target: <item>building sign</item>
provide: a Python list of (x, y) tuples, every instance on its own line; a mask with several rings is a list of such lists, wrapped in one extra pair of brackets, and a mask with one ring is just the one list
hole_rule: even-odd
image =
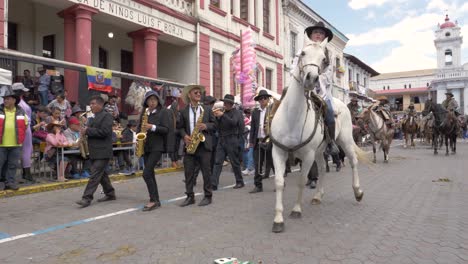
[(101, 12), (127, 20), (143, 26), (153, 28), (161, 31), (169, 35), (185, 39), (192, 42), (194, 41), (194, 35), (193, 31), (187, 29), (163, 19), (155, 16), (152, 14), (160, 14), (160, 12), (154, 9), (130, 0), (69, 0), (75, 3), (87, 5), (88, 6), (97, 9)]

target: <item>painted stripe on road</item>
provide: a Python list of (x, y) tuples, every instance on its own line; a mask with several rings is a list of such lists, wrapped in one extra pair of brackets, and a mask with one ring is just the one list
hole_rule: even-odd
[[(15, 236), (11, 236), (8, 234), (0, 232), (0, 244), (13, 241), (20, 239), (34, 236), (51, 232), (87, 223), (119, 215), (125, 214), (143, 209), (143, 205), (135, 208), (131, 208), (111, 213), (76, 221), (68, 223), (47, 228), (35, 231), (31, 233), (28, 233)], [(182, 200), (186, 198), (186, 196), (182, 196), (166, 200), (161, 201), (161, 204), (167, 204), (172, 203), (176, 201)], [(219, 190), (223, 190), (230, 189), (236, 185), (229, 185), (219, 188)], [(245, 184), (253, 183), (253, 180), (245, 181)], [(195, 196), (203, 195), (203, 193), (195, 193)], [(293, 169), (292, 172), (296, 172), (301, 169)], [(269, 177), (271, 178), (274, 177), (274, 174)], [(6, 237), (2, 237), (3, 234)]]

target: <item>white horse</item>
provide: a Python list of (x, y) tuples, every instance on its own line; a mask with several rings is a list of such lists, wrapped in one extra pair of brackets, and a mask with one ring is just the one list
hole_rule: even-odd
[[(298, 180), (299, 191), (295, 205), (291, 213), (290, 218), (301, 218), (302, 195), (307, 175), (315, 159), (319, 169), (319, 181), (312, 203), (319, 204), (324, 194), (323, 182), (325, 178), (323, 152), (326, 145), (324, 141), (324, 128), (323, 123), (312, 107), (313, 102), (306, 98), (306, 89), (310, 91), (315, 87), (325, 56), (325, 47), (327, 43), (327, 39), (320, 44), (310, 41), (306, 36), (304, 46), (295, 70), (292, 74), (292, 79), (287, 92), (282, 101), (272, 121), (271, 128), (271, 138), (274, 143), (272, 153), (275, 170), (276, 200), (275, 216), (272, 231), (276, 233), (284, 231), (283, 210), (283, 203), (284, 175), (288, 154), (292, 153), (302, 161), (301, 176)], [(360, 201), (364, 195), (360, 187), (357, 165), (364, 152), (357, 147), (353, 141), (351, 115), (346, 105), (338, 99), (334, 99), (333, 104), (336, 117), (336, 131), (335, 135), (337, 143), (342, 147), (350, 161), (353, 174), (352, 186), (356, 200)]]

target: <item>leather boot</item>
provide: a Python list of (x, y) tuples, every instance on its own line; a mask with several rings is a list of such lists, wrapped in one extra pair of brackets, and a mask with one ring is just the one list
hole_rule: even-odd
[(194, 196), (187, 196), (187, 197), (182, 204), (178, 205), (181, 207), (184, 207), (195, 203), (195, 199)]
[(31, 168), (23, 168), (23, 177), (24, 179), (29, 181), (31, 182), (35, 182), (35, 181), (32, 176), (30, 169)]
[(327, 155), (331, 155), (331, 156), (340, 154), (339, 153), (339, 149), (335, 141), (335, 123), (331, 124), (328, 124), (327, 126), (328, 138), (328, 144), (326, 148), (325, 153)]

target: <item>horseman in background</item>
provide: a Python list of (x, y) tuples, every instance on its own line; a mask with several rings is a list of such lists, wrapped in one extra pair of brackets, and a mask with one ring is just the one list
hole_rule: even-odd
[(353, 125), (357, 125), (356, 122), (357, 122), (357, 118), (362, 110), (358, 103), (358, 98), (355, 96), (351, 96), (350, 101), (351, 99), (351, 102), (347, 104), (347, 106), (351, 114), (352, 121)]
[(384, 96), (377, 98), (378, 102), (379, 100), (379, 105), (378, 105), (374, 107), (374, 111), (380, 114), (384, 120), (386, 125), (390, 128), (394, 126), (394, 122), (392, 116), (390, 112), (390, 107), (388, 99)]
[(451, 112), (453, 111), (457, 117), (459, 114), (458, 110), (459, 106), (458, 102), (454, 99), (454, 96), (452, 92), (447, 92), (446, 94), (445, 92), (446, 98), (442, 103), (442, 105), (447, 111)]
[[(327, 48), (325, 50), (326, 59), (325, 57), (322, 73), (319, 76), (317, 84), (315, 91), (325, 101), (327, 106), (327, 110), (325, 118), (325, 124), (327, 128), (328, 134), (328, 144), (326, 149), (324, 153), (328, 155), (336, 155), (340, 152), (335, 142), (335, 117), (332, 102), (333, 98), (332, 93), (333, 85), (332, 87), (333, 77), (333, 67), (330, 63), (329, 57)], [(328, 43), (330, 43), (333, 38), (333, 34), (331, 30), (325, 27), (324, 22), (318, 22), (316, 25), (306, 28), (305, 31), (309, 39), (314, 42), (320, 43), (326, 38), (328, 38)]]
[(406, 118), (403, 120), (402, 125), (404, 127), (407, 121), (408, 121), (412, 116), (415, 120), (417, 116), (417, 113), (415, 109), (414, 104), (412, 101), (408, 107), (409, 108), (405, 111), (406, 113)]

